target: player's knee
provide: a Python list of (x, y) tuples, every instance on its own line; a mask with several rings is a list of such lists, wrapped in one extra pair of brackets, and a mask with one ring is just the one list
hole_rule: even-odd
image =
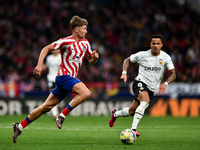
[(83, 101), (87, 100), (91, 95), (91, 91), (89, 90), (86, 91), (81, 94), (81, 95), (83, 99)]
[(150, 99), (146, 99), (145, 102), (149, 104), (150, 103)]
[(129, 110), (130, 117), (131, 115), (132, 117), (135, 113), (135, 110)]
[(135, 110), (132, 106), (131, 108), (130, 106), (129, 111), (130, 116), (133, 116), (135, 114)]

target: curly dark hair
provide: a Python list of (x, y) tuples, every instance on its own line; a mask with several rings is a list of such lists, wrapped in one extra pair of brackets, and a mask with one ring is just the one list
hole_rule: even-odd
[(163, 43), (163, 37), (159, 34), (154, 34), (150, 37), (151, 41), (153, 38), (159, 38)]

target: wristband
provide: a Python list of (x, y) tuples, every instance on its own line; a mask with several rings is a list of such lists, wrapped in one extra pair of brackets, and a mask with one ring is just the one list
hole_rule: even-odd
[(167, 82), (163, 82), (167, 85), (169, 84)]
[(127, 71), (123, 71), (122, 74), (127, 74)]

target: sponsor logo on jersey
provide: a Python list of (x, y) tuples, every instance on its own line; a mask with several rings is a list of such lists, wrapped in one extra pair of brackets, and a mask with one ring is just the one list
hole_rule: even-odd
[(79, 59), (77, 60), (71, 58), (67, 59), (71, 62), (81, 63), (81, 61)]
[(147, 71), (157, 72), (161, 71), (161, 67), (152, 67), (144, 66), (144, 70)]

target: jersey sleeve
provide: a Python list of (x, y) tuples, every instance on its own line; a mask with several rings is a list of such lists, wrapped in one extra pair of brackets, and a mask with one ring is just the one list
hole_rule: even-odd
[(62, 38), (52, 43), (53, 46), (55, 50), (60, 49), (64, 48), (63, 47), (68, 45), (72, 43), (73, 41), (70, 39), (64, 38)]
[(91, 56), (92, 54), (92, 52), (91, 47), (89, 42), (87, 40), (86, 45), (87, 45), (86, 50), (86, 56)]
[(175, 68), (171, 58), (169, 55), (167, 55), (166, 60), (166, 67), (169, 69), (167, 70), (171, 70)]
[(130, 60), (132, 63), (137, 62), (138, 62), (141, 56), (141, 52), (136, 52), (138, 53), (133, 54), (130, 56)]

